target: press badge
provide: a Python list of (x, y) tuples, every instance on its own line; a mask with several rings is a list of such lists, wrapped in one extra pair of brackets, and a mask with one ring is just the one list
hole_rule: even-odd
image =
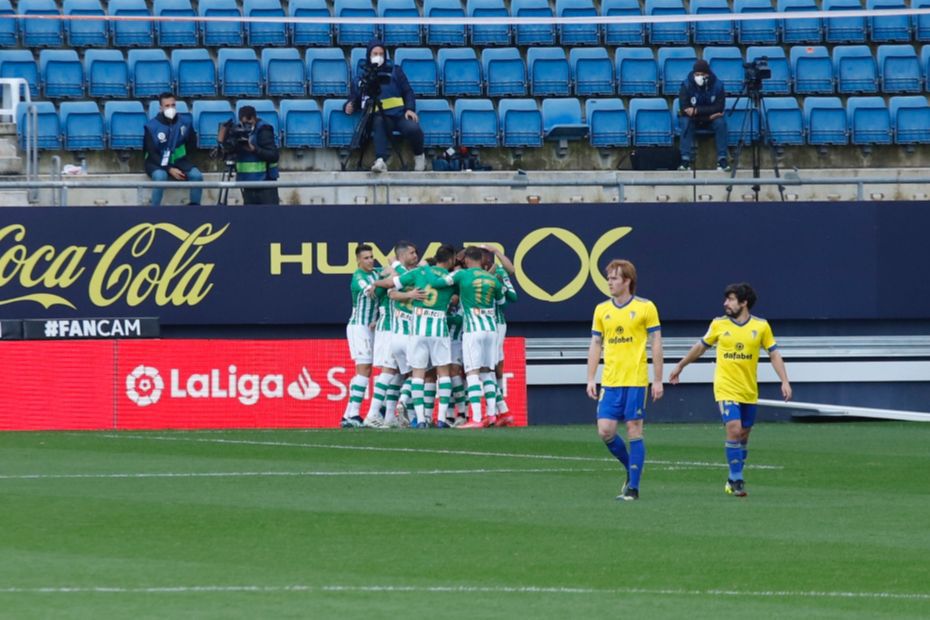
[(161, 166), (163, 167), (168, 165), (170, 157), (170, 149), (164, 149), (163, 151), (163, 155), (161, 161)]

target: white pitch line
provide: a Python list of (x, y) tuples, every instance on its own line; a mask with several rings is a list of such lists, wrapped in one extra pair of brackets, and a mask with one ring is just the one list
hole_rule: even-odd
[(278, 471), (256, 472), (159, 472), (111, 473), (49, 474), (16, 474), (0, 475), (0, 480), (74, 479), (133, 479), (156, 478), (212, 478), (235, 477), (327, 477), (350, 476), (399, 476), (440, 475), (502, 474), (521, 473), (533, 474), (544, 473), (588, 473), (609, 470), (589, 468), (556, 468), (510, 469), (497, 469), (424, 470), (388, 471)]

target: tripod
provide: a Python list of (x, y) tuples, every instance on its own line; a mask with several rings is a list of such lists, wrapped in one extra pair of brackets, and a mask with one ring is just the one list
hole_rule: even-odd
[(356, 170), (362, 170), (362, 163), (365, 152), (371, 139), (372, 126), (375, 114), (379, 114), (383, 112), (381, 101), (379, 97), (370, 97), (364, 108), (363, 114), (353, 133), (347, 154), (341, 163), (341, 169), (345, 171), (353, 151), (358, 150), (358, 158), (356, 164)]
[[(224, 159), (225, 168), (221, 178), (221, 182), (232, 181), (235, 177), (236, 160), (228, 157)], [(222, 187), (219, 192), (217, 202), (217, 206), (228, 206), (228, 187)]]
[[(761, 79), (747, 79), (744, 83), (744, 88), (736, 100), (728, 115), (732, 115), (741, 100), (747, 99), (749, 103), (741, 127), (730, 178), (735, 178), (739, 169), (740, 159), (744, 145), (748, 144), (751, 148), (752, 170), (754, 180), (760, 178), (761, 161), (761, 144), (766, 142), (768, 137), (768, 130), (763, 97), (761, 93)], [(781, 178), (775, 146), (768, 140), (775, 178)], [(752, 124), (754, 114), (759, 116), (759, 130), (758, 135), (754, 135)], [(760, 184), (751, 185), (754, 195), (754, 201), (759, 202)], [(778, 187), (781, 200), (785, 201), (784, 185), (779, 183)], [(730, 202), (733, 185), (727, 186), (726, 202)]]

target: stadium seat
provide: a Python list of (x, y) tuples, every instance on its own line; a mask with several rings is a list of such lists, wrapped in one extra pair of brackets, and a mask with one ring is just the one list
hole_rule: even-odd
[[(330, 24), (293, 23), (288, 25), (292, 44), (296, 46), (321, 46), (328, 47), (333, 45), (332, 29)], [(288, 4), (288, 15), (292, 17), (331, 17), (331, 12), (326, 0), (290, 0)]]
[(407, 77), (411, 87), (417, 97), (435, 97), (439, 93), (437, 65), (432, 52), (429, 48), (401, 48), (396, 50), (394, 57), (394, 63), (402, 68)]
[[(869, 30), (871, 43), (910, 42), (910, 20), (908, 15), (895, 15), (893, 16), (878, 16), (869, 18)], [(867, 0), (866, 9), (873, 10), (906, 9), (908, 5), (902, 0)]]
[(500, 101), (498, 105), (498, 112), (502, 138), (501, 143), (503, 147), (511, 148), (542, 147), (543, 136), (542, 116), (534, 99), (507, 98)]
[(454, 105), (455, 125), (459, 146), (472, 148), (487, 147), (496, 148), (499, 144), (498, 140), (499, 128), (498, 117), (492, 103), (489, 99), (458, 99)]
[(137, 101), (107, 101), (104, 106), (104, 115), (108, 148), (116, 150), (141, 150), (143, 146), (144, 125), (147, 121), (146, 115), (141, 102)]
[[(153, 21), (129, 21), (117, 20), (110, 23), (113, 36), (113, 44), (117, 47), (137, 47), (150, 48), (154, 46), (153, 29)], [(144, 0), (108, 0), (108, 14), (112, 16), (144, 16), (151, 15)]]
[(795, 97), (765, 97), (762, 102), (765, 114), (767, 135), (768, 141), (775, 146), (804, 145), (803, 117), (801, 109)]
[(155, 96), (165, 91), (174, 92), (171, 65), (164, 51), (160, 49), (130, 49), (127, 54), (127, 60), (129, 75), (129, 79), (133, 97), (140, 97)]
[(294, 48), (264, 48), (261, 55), (262, 70), (264, 78), (267, 96), (283, 97), (306, 97), (306, 68), (298, 50)]
[[(273, 22), (250, 22), (246, 30), (248, 35), (248, 43), (251, 47), (268, 46), (287, 46), (287, 30), (285, 22)], [(285, 13), (279, 0), (243, 0), (242, 6), (244, 17), (284, 17)]]
[[(61, 47), (63, 43), (62, 32), (62, 21), (49, 19), (25, 19), (20, 21), (20, 30), (22, 34), (22, 42), (24, 47)], [(56, 15), (60, 13), (55, 0), (20, 0), (18, 4), (18, 15)]]
[(890, 98), (889, 109), (895, 143), (904, 145), (917, 144), (930, 144), (930, 106), (925, 96), (894, 96)]
[[(359, 76), (360, 76), (362, 63), (366, 60), (366, 55), (367, 49), (364, 47), (356, 47), (351, 50), (350, 55), (349, 66), (351, 69), (351, 75), (353, 80), (358, 80)], [(389, 53), (388, 54), (388, 60), (394, 60)]]
[[(556, 41), (555, 26), (546, 24), (525, 24), (516, 26), (516, 45), (521, 46), (529, 46), (533, 45), (550, 46), (555, 45)], [(547, 0), (511, 0), (511, 14), (515, 17), (552, 17), (553, 13)]]
[[(510, 25), (470, 25), (470, 32), (471, 45), (484, 47), (493, 46), (510, 46), (512, 42), (512, 31)], [(509, 17), (510, 15), (505, 6), (503, 0), (466, 0), (466, 14), (470, 17)]]
[(618, 98), (590, 98), (585, 101), (585, 113), (586, 122), (589, 128), (589, 142), (592, 147), (604, 149), (609, 148), (626, 147), (630, 146), (630, 134), (629, 119), (622, 101)]
[(873, 93), (878, 92), (878, 72), (876, 62), (869, 47), (864, 45), (842, 45), (834, 47), (833, 52), (834, 73), (837, 80), (837, 92), (841, 94), (858, 93)]
[(85, 92), (83, 68), (75, 50), (51, 50), (45, 49), (40, 52), (39, 59), (39, 68), (42, 82), (44, 86), (44, 94), (46, 98), (82, 98)]
[(323, 137), (324, 135), (322, 113), (316, 101), (311, 99), (282, 99), (280, 103), (280, 114), (282, 118), (282, 146), (289, 148), (322, 148), (324, 144)]
[(772, 77), (763, 80), (761, 92), (766, 95), (786, 95), (791, 93), (791, 87), (792, 83), (790, 67), (783, 48), (779, 46), (752, 46), (746, 49), (746, 62), (749, 63), (761, 58), (767, 58)]
[(741, 51), (738, 47), (706, 47), (703, 53), (703, 57), (709, 64), (713, 73), (724, 83), (725, 92), (729, 95), (736, 95), (742, 92), (745, 72), (743, 65), (744, 61)]
[[(915, 40), (923, 42), (930, 42), (930, 14), (914, 15), (912, 19), (913, 31)], [(917, 9), (925, 9), (930, 8), (930, 0), (912, 0), (912, 8)]]
[(24, 79), (29, 83), (30, 91), (32, 98), (38, 98), (41, 80), (37, 63), (31, 51), (22, 49), (8, 50), (0, 50), (0, 77), (5, 78), (20, 78)]
[(846, 112), (843, 108), (841, 101), (838, 97), (805, 97), (803, 106), (804, 123), (808, 144), (813, 145), (848, 145), (848, 136)]
[[(17, 47), (19, 43), (18, 19), (0, 19), (0, 48), (11, 47)], [(10, 1), (11, 0), (0, 0), (0, 16), (14, 16), (15, 12)]]
[(891, 125), (890, 114), (883, 98), (876, 96), (852, 96), (847, 101), (847, 114), (848, 126), (852, 144), (859, 145), (891, 144), (893, 139)]
[[(571, 46), (575, 45), (582, 46), (594, 46), (599, 45), (600, 41), (599, 29), (597, 24), (563, 24), (558, 27), (559, 37), (559, 43), (564, 46)], [(560, 17), (573, 17), (596, 16), (597, 12), (592, 0), (556, 0), (556, 15)]]
[(483, 83), (480, 64), (473, 48), (468, 46), (461, 48), (443, 48), (438, 51), (437, 57), (441, 78), (443, 96), (481, 96)]
[(491, 97), (525, 96), (527, 91), (527, 83), (526, 66), (517, 48), (499, 48), (497, 49), (484, 49), (481, 54), (481, 59), (487, 94)]
[[(46, 101), (39, 101), (32, 104), (36, 107), (37, 117), (37, 133), (36, 142), (38, 150), (59, 150), (61, 146), (61, 133), (59, 117), (53, 103)], [(30, 137), (30, 124), (27, 118), (28, 103), (20, 102), (16, 108), (17, 127), (20, 148), (25, 150), (27, 141)]]
[[(864, 43), (866, 39), (866, 20), (862, 17), (845, 17), (841, 18), (829, 18), (825, 20), (825, 40), (828, 44), (851, 43)], [(859, 10), (863, 8), (859, 0), (823, 0), (822, 10), (826, 11), (837, 10)]]
[[(464, 46), (466, 42), (466, 28), (464, 24), (437, 24), (426, 26), (427, 45), (436, 46), (446, 45), (455, 46)], [(423, 17), (441, 18), (464, 17), (465, 12), (460, 0), (423, 0)]]
[(650, 96), (658, 94), (658, 68), (651, 48), (644, 47), (640, 48), (633, 47), (629, 48), (617, 48), (615, 57), (616, 73), (619, 94), (627, 96)]
[[(210, 47), (226, 46), (231, 47), (241, 47), (244, 43), (242, 23), (229, 21), (206, 21), (201, 24), (204, 45)], [(198, 0), (198, 12), (201, 17), (238, 17), (242, 15), (236, 0)]]
[(835, 83), (833, 72), (833, 64), (826, 47), (822, 46), (795, 46), (790, 49), (789, 58), (794, 78), (794, 89), (797, 94), (833, 94)]
[(333, 148), (346, 148), (350, 146), (356, 126), (361, 119), (361, 110), (356, 110), (351, 116), (344, 114), (344, 100), (325, 100), (323, 110), (323, 120), (326, 138), (326, 146)]
[(70, 151), (103, 150), (105, 146), (105, 137), (104, 123), (97, 104), (91, 101), (62, 102), (59, 108), (59, 119), (63, 137), (63, 148)]
[(87, 49), (84, 55), (84, 71), (88, 84), (88, 93), (90, 97), (105, 97), (124, 98), (129, 96), (130, 77), (127, 63), (120, 51), (110, 49), (106, 50)]
[(579, 140), (588, 137), (589, 128), (586, 122), (582, 117), (581, 104), (577, 98), (545, 98), (542, 103), (542, 111), (544, 139), (558, 141), (563, 144), (571, 140)]
[[(739, 21), (737, 28), (737, 40), (742, 45), (778, 45), (779, 29), (780, 20), (772, 19), (765, 20), (753, 20)], [(733, 13), (772, 13), (776, 10), (772, 5), (771, 0), (734, 0)]]
[[(809, 19), (790, 19), (783, 20), (781, 26), (782, 40), (785, 45), (802, 44), (821, 44), (823, 40), (823, 21), (819, 18), (811, 18)], [(793, 12), (816, 11), (820, 10), (815, 0), (777, 0), (777, 12)]]
[(455, 142), (454, 117), (448, 101), (444, 99), (417, 99), (416, 104), (416, 112), (419, 118), (419, 123), (424, 134), (424, 147), (446, 148), (454, 146)]
[[(156, 27), (159, 47), (197, 47), (199, 44), (197, 23), (192, 21), (170, 21), (158, 21)], [(153, 15), (161, 17), (195, 16), (190, 0), (152, 0)]]
[(349, 92), (349, 75), (348, 68), (343, 51), (339, 48), (308, 48), (305, 55), (305, 61), (311, 96), (321, 97), (326, 96), (347, 96)]
[(263, 85), (261, 65), (253, 49), (249, 48), (220, 48), (218, 52), (217, 60), (220, 94), (229, 97), (257, 97), (261, 95)]
[(727, 126), (728, 145), (732, 147), (737, 145), (742, 141), (745, 147), (751, 144), (760, 136), (760, 128), (759, 111), (751, 109), (751, 100), (747, 97), (732, 96), (725, 99), (725, 115)]
[(273, 102), (268, 99), (240, 99), (236, 101), (235, 111), (235, 115), (237, 119), (240, 111), (244, 106), (251, 106), (255, 108), (257, 117), (273, 127), (274, 133), (277, 140), (280, 130), (280, 119), (276, 108)]
[(662, 94), (674, 96), (678, 95), (682, 84), (692, 70), (694, 63), (698, 57), (693, 47), (663, 47), (658, 50), (657, 59), (657, 64), (662, 86)]
[[(336, 32), (337, 44), (341, 46), (364, 45), (376, 38), (378, 31), (374, 25), (358, 24), (339, 24), (335, 26)], [(334, 0), (334, 13), (336, 17), (375, 17), (376, 14), (369, 0)]]
[(920, 62), (912, 45), (894, 45), (888, 44), (878, 46), (877, 57), (877, 63), (882, 92), (887, 94), (910, 93), (918, 93), (922, 91), (922, 79)]
[[(642, 46), (645, 42), (645, 23), (624, 23), (622, 24), (606, 24), (604, 30), (605, 44), (611, 46), (625, 45)], [(601, 14), (605, 16), (633, 16), (642, 15), (642, 10), (638, 0), (602, 0), (601, 5)]]
[(172, 71), (177, 90), (176, 96), (183, 97), (217, 96), (217, 78), (215, 65), (207, 50), (199, 48), (197, 49), (177, 49), (172, 51), (171, 56)]
[[(64, 27), (69, 46), (74, 47), (107, 47), (109, 43), (109, 31), (106, 20), (88, 20), (65, 20)], [(62, 0), (62, 11), (65, 16), (105, 15), (99, 0)]]
[[(693, 40), (696, 45), (730, 45), (734, 44), (735, 26), (732, 20), (710, 21), (695, 22), (692, 24)], [(731, 14), (730, 8), (727, 0), (690, 0), (690, 12), (695, 15), (718, 14)]]
[[(189, 108), (186, 102), (182, 100), (176, 100), (176, 106), (178, 117), (179, 118), (189, 117), (192, 122), (193, 117)], [(160, 112), (160, 101), (156, 98), (149, 101), (146, 112), (148, 120), (153, 118)]]
[(630, 101), (629, 108), (630, 124), (632, 129), (633, 145), (638, 147), (645, 146), (672, 146), (673, 142), (672, 120), (667, 100), (663, 98), (638, 98)]
[(229, 102), (225, 100), (194, 100), (192, 108), (192, 118), (193, 126), (197, 136), (197, 148), (211, 148), (217, 144), (217, 136), (220, 125), (234, 118), (233, 110)]
[(527, 52), (527, 72), (529, 79), (531, 93), (533, 97), (556, 96), (568, 96), (571, 92), (571, 74), (569, 65), (562, 47), (530, 47)]
[(612, 95), (616, 93), (613, 66), (606, 49), (601, 47), (593, 48), (575, 48), (570, 51), (569, 59), (575, 94), (581, 96)]
[[(648, 25), (649, 40), (652, 45), (686, 45), (690, 43), (690, 26), (685, 20), (680, 22), (656, 23)], [(682, 0), (645, 0), (645, 15), (687, 15)]]
[[(421, 45), (421, 31), (418, 24), (383, 24), (382, 29), (382, 39), (386, 46), (397, 46), (402, 45), (417, 46)], [(377, 0), (377, 12), (380, 17), (405, 17), (420, 18), (420, 13), (415, 0)]]

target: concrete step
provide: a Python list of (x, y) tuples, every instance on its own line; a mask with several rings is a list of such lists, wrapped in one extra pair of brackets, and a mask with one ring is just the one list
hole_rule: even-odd
[(0, 136), (6, 136), (10, 135), (15, 136), (17, 135), (17, 127), (16, 123), (10, 122), (0, 122)]
[(23, 158), (19, 156), (18, 150), (15, 138), (0, 137), (0, 175), (13, 175), (24, 174), (25, 170), (25, 162)]
[(5, 190), (0, 192), (0, 207), (7, 206), (28, 206), (27, 195), (27, 190)]

